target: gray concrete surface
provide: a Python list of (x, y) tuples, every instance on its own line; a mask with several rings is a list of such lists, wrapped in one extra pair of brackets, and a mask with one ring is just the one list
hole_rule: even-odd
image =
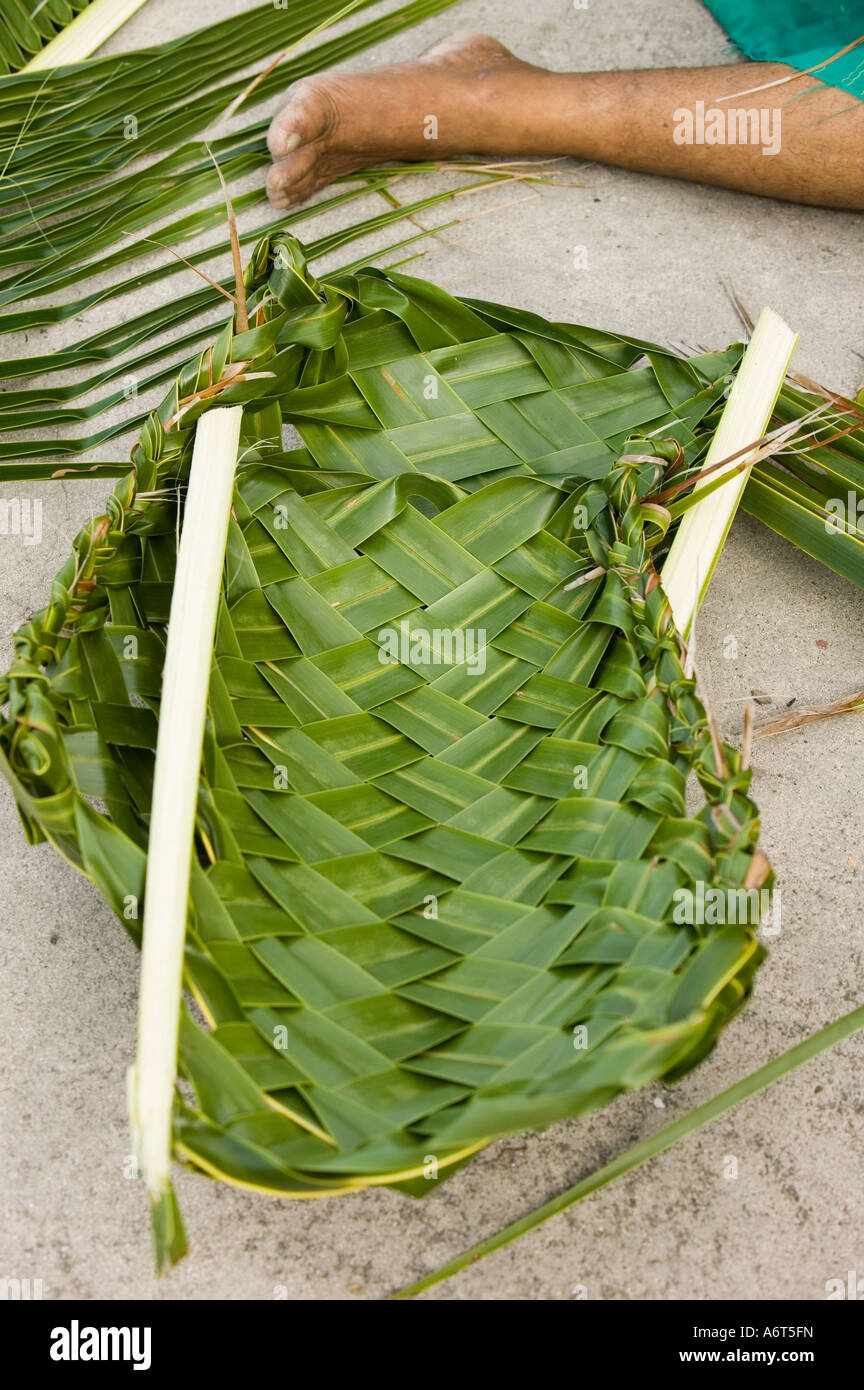
[[(756, 744), (754, 790), (763, 811), (765, 849), (777, 869), (784, 923), (747, 1011), (727, 1030), (713, 1056), (682, 1084), (634, 1093), (583, 1121), (496, 1143), (422, 1203), (385, 1190), (317, 1203), (282, 1202), (221, 1187), (181, 1171), (177, 1184), (192, 1244), (188, 1258), (166, 1280), (154, 1280), (144, 1194), (128, 1172), (124, 1076), (134, 1045), (137, 955), (95, 890), (48, 848), (26, 849), (10, 797), (0, 792), (2, 970), (2, 1224), (0, 1276), (42, 1279), (46, 1298), (299, 1299), (377, 1298), (491, 1233), (862, 1000), (861, 876), (864, 868), (860, 790), (864, 777), (864, 725), (855, 716)], [(864, 1038), (858, 1035), (639, 1170), (432, 1293), (438, 1299), (570, 1299), (581, 1284), (591, 1299), (824, 1299), (826, 1280), (864, 1269), (864, 1111), (860, 1083)], [(470, 211), (489, 213), (437, 236), (414, 269), (455, 292), (513, 302), (543, 314), (669, 341), (719, 347), (739, 335), (723, 283), (731, 283), (753, 312), (768, 302), (802, 331), (799, 368), (847, 391), (862, 377), (860, 218), (585, 165), (562, 166), (578, 188), (500, 188), (476, 197)], [(725, 734), (734, 735), (749, 691), (765, 690), (779, 705), (834, 699), (862, 686), (862, 595), (745, 518), (737, 520), (700, 620), (701, 665)], [(729, 44), (698, 0), (595, 0), (583, 11), (567, 0), (537, 0), (525, 8), (497, 0), (467, 0), (362, 57), (360, 64), (413, 54), (456, 27), (484, 28), (536, 63), (587, 68), (728, 62)], [(109, 490), (101, 483), (56, 482), (28, 490), (44, 500), (44, 539), (39, 547), (1, 536), (0, 629), (5, 669), (14, 629), (47, 598), (51, 577), (68, 554), (71, 537)], [(202, 9), (170, 0), (150, 0), (111, 47), (153, 42), (203, 22)], [(130, 311), (181, 288), (177, 278), (123, 301)], [(116, 316), (113, 304), (65, 327), (69, 339)], [(210, 0), (208, 20), (246, 9), (245, 0)], [(588, 269), (574, 269), (574, 247), (587, 248)], [(430, 227), (454, 214), (447, 208), (422, 217)], [(738, 1158), (738, 1178), (723, 1178), (728, 1156)], [(33, 351), (34, 335), (2, 352)], [(737, 638), (737, 658), (722, 656), (729, 635)], [(402, 196), (428, 186), (415, 179), (400, 186)]]

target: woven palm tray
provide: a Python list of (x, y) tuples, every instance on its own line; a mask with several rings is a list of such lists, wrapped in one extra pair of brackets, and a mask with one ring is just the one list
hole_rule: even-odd
[[(700, 1060), (745, 998), (762, 953), (751, 926), (683, 923), (674, 906), (700, 884), (738, 890), (753, 870), (758, 821), (739, 754), (712, 734), (652, 563), (667, 517), (650, 499), (670, 473), (705, 453), (741, 349), (683, 359), (662, 348), (486, 303), (459, 300), (420, 280), (369, 268), (315, 282), (298, 243), (286, 237), (260, 242), (245, 273), (251, 328), (227, 326), (215, 345), (189, 366), (146, 426), (104, 516), (81, 532), (44, 608), (16, 635), (16, 661), (0, 689), (5, 709), (0, 754), (31, 844), (47, 839), (90, 878), (138, 940), (163, 657), (182, 500), (197, 417), (212, 404), (246, 406), (210, 688), (190, 896), (180, 1062), (174, 1149), (181, 1162), (235, 1184), (303, 1198), (387, 1183), (419, 1194), (493, 1137), (579, 1115), (657, 1077), (675, 1077)], [(703, 809), (687, 814), (684, 783), (695, 773)], [(282, 424), (294, 426), (303, 446), (284, 451)]]

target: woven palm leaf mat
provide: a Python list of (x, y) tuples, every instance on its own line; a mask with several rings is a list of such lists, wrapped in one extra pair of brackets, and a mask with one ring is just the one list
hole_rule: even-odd
[[(198, 415), (214, 404), (245, 404), (199, 791), (185, 980), (206, 1022), (184, 1005), (175, 1125), (176, 1156), (207, 1174), (284, 1195), (318, 1196), (384, 1182), (419, 1194), (492, 1137), (579, 1115), (655, 1078), (677, 1076), (702, 1058), (745, 997), (762, 954), (751, 927), (678, 921), (676, 890), (703, 884), (739, 890), (753, 870), (758, 821), (739, 754), (713, 736), (651, 561), (667, 515), (649, 500), (673, 472), (705, 453), (741, 349), (683, 359), (661, 348), (490, 304), (458, 300), (422, 281), (369, 268), (314, 282), (298, 243), (286, 238), (260, 242), (245, 273), (251, 328), (226, 327), (216, 344), (191, 364), (147, 424), (103, 517), (82, 531), (45, 607), (17, 635), (15, 664), (3, 684), (2, 762), (32, 844), (46, 838), (95, 882), (133, 937), (138, 937), (161, 677), (182, 493)], [(703, 810), (687, 815), (684, 781), (692, 770), (703, 790)], [(281, 424), (295, 426), (304, 445), (283, 452)]]

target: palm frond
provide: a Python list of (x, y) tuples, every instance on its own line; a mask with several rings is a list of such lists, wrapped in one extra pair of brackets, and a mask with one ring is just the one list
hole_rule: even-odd
[[(77, 0), (40, 0), (32, 14), (35, 19), (45, 11), (58, 15), (58, 28), (48, 42), (36, 52), (23, 70), (28, 73), (69, 66), (83, 61), (96, 51), (141, 8), (146, 0)], [(8, 0), (15, 7), (21, 6), (22, 0)], [(71, 8), (74, 13), (69, 21), (65, 17)]]
[(815, 412), (820, 412), (818, 428), (803, 429), (801, 439), (754, 468), (742, 503), (744, 509), (809, 555), (860, 588), (864, 588), (864, 412), (859, 404), (816, 387), (804, 391), (791, 382), (784, 388), (774, 414), (779, 426), (806, 420)]
[(33, 72), (82, 60), (102, 44), (143, 4), (145, 0), (3, 0), (0, 29), (0, 77), (24, 71)]
[[(229, 134), (207, 140), (210, 126), (249, 85), (243, 70), (273, 53), (293, 48), (346, 14), (346, 5), (324, 0), (301, 0), (287, 11), (267, 4), (155, 48), (90, 60), (51, 71), (13, 74), (0, 82), (0, 334), (48, 328), (48, 348), (24, 358), (0, 361), (0, 378), (9, 385), (0, 402), (0, 457), (18, 465), (4, 478), (51, 475), (29, 459), (80, 457), (111, 438), (138, 428), (144, 417), (137, 394), (175, 376), (191, 347), (217, 332), (218, 289), (198, 289), (128, 319), (119, 302), (114, 323), (72, 345), (51, 348), (51, 332), (72, 318), (185, 270), (174, 252), (225, 223), (220, 174), (227, 181), (238, 214), (266, 208), (263, 174), (268, 162), (265, 119), (232, 121)], [(270, 99), (298, 77), (340, 61), (447, 7), (455, 0), (415, 0), (290, 56), (259, 84), (254, 100)], [(244, 244), (386, 187), (396, 173), (385, 173), (338, 187), (328, 199), (295, 215), (270, 216), (243, 231)], [(403, 212), (392, 206), (320, 241), (319, 255), (454, 195), (456, 188), (427, 200), (419, 198)], [(136, 392), (115, 391), (82, 407), (72, 403), (119, 376), (136, 380)], [(64, 439), (63, 428), (94, 419), (109, 409), (118, 417), (110, 428)], [(201, 266), (225, 254), (225, 236), (193, 253)], [(31, 376), (47, 379), (72, 367), (77, 376), (60, 387), (27, 385)], [(257, 187), (237, 187), (258, 170), (263, 175)], [(158, 351), (151, 346), (156, 335), (173, 332)], [(483, 172), (478, 181), (504, 179), (509, 175)], [(148, 367), (159, 356), (165, 365), (153, 374)], [(99, 363), (95, 378), (78, 370)], [(165, 247), (154, 266), (154, 247)], [(199, 317), (197, 335), (189, 327)]]

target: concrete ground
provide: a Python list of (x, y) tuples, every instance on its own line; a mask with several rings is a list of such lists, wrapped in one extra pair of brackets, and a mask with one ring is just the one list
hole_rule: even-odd
[[(378, 1298), (492, 1233), (855, 1005), (864, 997), (860, 900), (864, 858), (860, 790), (864, 777), (864, 727), (856, 716), (756, 743), (754, 791), (764, 817), (763, 847), (775, 866), (784, 915), (752, 1000), (705, 1064), (680, 1084), (632, 1093), (595, 1116), (494, 1144), (422, 1203), (382, 1189), (328, 1202), (292, 1203), (234, 1191), (180, 1171), (177, 1185), (190, 1237), (190, 1255), (161, 1283), (153, 1277), (145, 1195), (129, 1174), (124, 1075), (134, 1048), (138, 956), (96, 891), (48, 847), (26, 848), (10, 797), (0, 791), (0, 922), (4, 979), (0, 1276), (42, 1279), (45, 1298), (298, 1299)], [(798, 368), (838, 389), (853, 390), (862, 375), (860, 218), (576, 163), (560, 167), (577, 187), (499, 188), (459, 203), (458, 213), (489, 211), (434, 238), (411, 269), (451, 290), (660, 341), (721, 346), (740, 335), (725, 287), (731, 284), (752, 312), (769, 303), (802, 332)], [(822, 1299), (829, 1279), (864, 1270), (864, 1107), (860, 1085), (864, 1037), (857, 1035), (653, 1161), (428, 1295), (440, 1299), (570, 1299), (581, 1285), (590, 1299)], [(833, 700), (863, 685), (862, 595), (743, 516), (736, 522), (700, 619), (700, 663), (725, 735), (734, 736), (749, 692), (766, 691), (775, 705)], [(732, 62), (728, 42), (698, 0), (608, 0), (577, 9), (570, 0), (466, 1), (363, 56), (357, 65), (411, 55), (455, 28), (485, 29), (534, 62), (583, 69)], [(110, 485), (72, 481), (40, 484), (45, 530), (41, 546), (1, 536), (0, 633), (9, 634), (42, 604), (76, 530), (101, 503)], [(140, 46), (193, 28), (204, 12), (169, 0), (150, 0), (111, 47)], [(125, 314), (190, 286), (178, 276), (122, 303)], [(66, 326), (69, 339), (118, 315), (115, 303)], [(207, 21), (247, 9), (246, 0), (210, 0)], [(420, 218), (429, 227), (456, 215), (447, 204)], [(415, 179), (399, 186), (402, 198), (434, 186)], [(4, 355), (35, 350), (31, 341), (3, 345)], [(121, 458), (129, 447), (108, 444), (100, 456)], [(314, 232), (340, 224), (338, 213), (314, 223)], [(29, 489), (9, 484), (5, 496), (24, 496)]]

